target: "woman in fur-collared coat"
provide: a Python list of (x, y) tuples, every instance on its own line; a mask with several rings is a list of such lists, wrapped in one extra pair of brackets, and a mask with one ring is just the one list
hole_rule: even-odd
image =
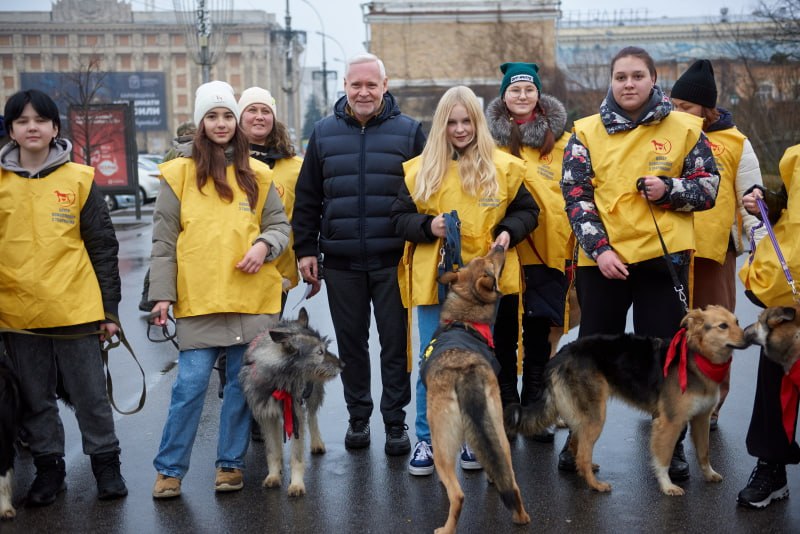
[[(572, 256), (569, 245), (571, 231), (564, 207), (565, 203), (559, 186), (564, 148), (569, 137), (565, 130), (567, 115), (563, 104), (551, 95), (542, 94), (537, 65), (532, 63), (505, 63), (500, 68), (504, 75), (501, 86), (500, 96), (490, 103), (486, 112), (489, 127), (496, 144), (503, 150), (524, 159), (528, 165), (524, 183), (540, 207), (539, 226), (516, 247), (524, 269), (525, 290), (521, 297), (523, 309), (522, 321), (524, 357), (523, 364), (522, 395), (517, 390), (518, 295), (508, 295), (502, 298), (495, 327), (496, 354), (501, 364), (499, 379), (503, 404), (518, 403), (525, 405), (535, 402), (542, 395), (544, 367), (559, 336), (551, 337), (551, 329), (559, 333), (564, 325), (565, 307), (568, 285), (566, 267)], [(554, 433), (550, 430), (533, 439), (552, 442)]]

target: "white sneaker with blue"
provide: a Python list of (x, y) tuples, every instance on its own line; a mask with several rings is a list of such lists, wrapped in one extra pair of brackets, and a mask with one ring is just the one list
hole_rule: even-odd
[(467, 470), (479, 470), (483, 468), (470, 448), (465, 442), (462, 447), (460, 457), (460, 464), (462, 469)]
[(434, 465), (432, 449), (429, 443), (423, 440), (416, 443), (408, 469), (411, 475), (424, 476), (432, 474), (434, 470)]

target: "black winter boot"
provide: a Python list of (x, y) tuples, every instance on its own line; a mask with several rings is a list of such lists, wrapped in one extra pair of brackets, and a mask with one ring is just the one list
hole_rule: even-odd
[(128, 492), (123, 478), (120, 471), (119, 452), (109, 452), (97, 454), (91, 456), (91, 462), (92, 470), (96, 480), (99, 500), (108, 500), (115, 499), (127, 496)]
[(36, 476), (27, 495), (27, 505), (34, 506), (44, 506), (52, 504), (56, 499), (58, 493), (66, 490), (65, 477), (65, 464), (63, 457), (53, 454), (39, 456), (34, 458), (34, 463), (36, 467)]
[(517, 388), (517, 383), (516, 376), (514, 376), (512, 381), (501, 376), (499, 376), (499, 382), (501, 401), (504, 408), (509, 405), (520, 403), (520, 397)]
[(669, 478), (673, 481), (683, 481), (690, 478), (689, 466), (686, 460), (683, 443), (688, 429), (684, 427), (675, 446), (668, 471)]

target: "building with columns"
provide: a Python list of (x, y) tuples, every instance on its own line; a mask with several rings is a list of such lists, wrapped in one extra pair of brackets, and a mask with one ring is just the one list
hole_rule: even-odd
[[(108, 73), (109, 91), (99, 91), (99, 98), (112, 99), (132, 98), (137, 121), (137, 144), (140, 150), (159, 153), (167, 149), (178, 124), (192, 118), (195, 88), (203, 81), (201, 66), (195, 63), (185, 22), (173, 11), (134, 11), (130, 2), (121, 0), (56, 0), (51, 11), (4, 12), (0, 24), (0, 64), (3, 68), (0, 83), (0, 98), (3, 102), (21, 87), (23, 79), (31, 80), (54, 92), (68, 89), (61, 86), (73, 79), (63, 74), (84, 72), (93, 64), (100, 73)], [(256, 85), (269, 89), (276, 97), (279, 114), (287, 125), (299, 128), (301, 123), (301, 109), (299, 93), (300, 71), (298, 62), (293, 62), (291, 77), (286, 76), (287, 34), (277, 22), (274, 14), (256, 10), (240, 11), (233, 10), (226, 14), (226, 24), (214, 27), (221, 30), (223, 39), (216, 51), (218, 56), (211, 70), (210, 78), (228, 81), (238, 94), (248, 87)], [(305, 38), (304, 32), (294, 32), (292, 40), (292, 57), (299, 57)], [(160, 114), (160, 120), (148, 119), (147, 114)]]

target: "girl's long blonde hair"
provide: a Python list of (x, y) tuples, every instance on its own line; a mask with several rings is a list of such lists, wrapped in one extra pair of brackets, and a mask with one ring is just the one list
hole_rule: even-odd
[(458, 171), (464, 191), (474, 196), (495, 196), (499, 190), (496, 169), (492, 157), (495, 146), (478, 99), (472, 90), (465, 86), (455, 86), (448, 90), (439, 101), (433, 119), (430, 134), (421, 156), (421, 164), (416, 179), (415, 188), (412, 196), (415, 201), (426, 201), (439, 190), (455, 151), (447, 137), (447, 125), (451, 112), (456, 105), (463, 105), (474, 128), (474, 140), (457, 156)]

